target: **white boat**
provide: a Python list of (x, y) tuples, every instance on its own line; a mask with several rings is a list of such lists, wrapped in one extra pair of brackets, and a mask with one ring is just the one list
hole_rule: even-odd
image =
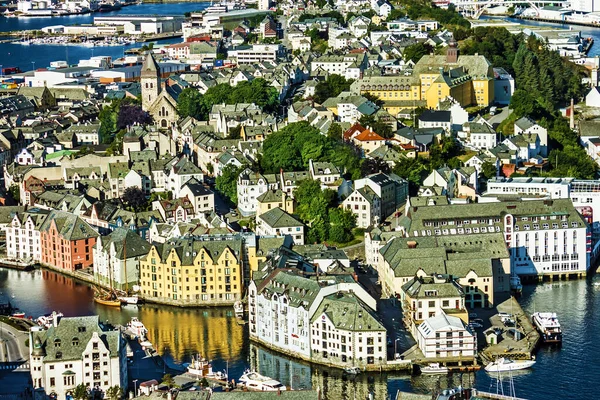
[(244, 306), (242, 302), (238, 300), (238, 301), (235, 302), (233, 307), (237, 318), (242, 318), (244, 314)]
[(360, 374), (361, 371), (360, 368), (356, 367), (347, 367), (343, 369), (346, 374), (355, 375)]
[(530, 368), (537, 362), (533, 360), (513, 360), (505, 358), (500, 358), (495, 361), (489, 363), (484, 369), (488, 372), (502, 372), (520, 370)]
[(442, 366), (438, 363), (430, 363), (429, 365), (420, 368), (422, 374), (448, 374), (449, 370), (447, 367)]
[(229, 380), (228, 379), (227, 374), (219, 371), (213, 372), (211, 363), (204, 358), (198, 355), (197, 357), (192, 357), (192, 361), (190, 364), (186, 364), (187, 372), (189, 374), (196, 378), (207, 378), (225, 381)]
[(147, 328), (144, 325), (137, 317), (132, 317), (130, 321), (127, 325), (127, 327), (134, 335), (142, 340), (145, 340), (148, 332)]
[(58, 319), (64, 317), (63, 313), (54, 311), (50, 314), (45, 315), (41, 316), (36, 319), (36, 323), (40, 326), (42, 326), (48, 328), (53, 325), (55, 319)]
[(246, 388), (250, 390), (261, 391), (287, 391), (286, 387), (278, 381), (274, 379), (264, 376), (256, 372), (247, 370), (239, 379), (239, 383), (240, 381)]
[(118, 299), (124, 304), (134, 304), (132, 305), (138, 304), (139, 299), (137, 295), (133, 295), (131, 296), (119, 296)]
[(556, 313), (546, 312), (535, 312), (532, 316), (532, 322), (539, 332), (541, 336), (543, 341), (547, 343), (562, 343), (562, 332), (560, 324), (557, 317)]

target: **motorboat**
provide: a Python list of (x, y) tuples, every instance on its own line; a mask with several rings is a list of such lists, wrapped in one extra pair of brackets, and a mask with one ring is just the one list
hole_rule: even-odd
[(521, 294), (523, 287), (520, 278), (518, 275), (511, 275), (510, 280), (510, 288), (513, 292)]
[(187, 369), (187, 373), (191, 375), (196, 378), (206, 378), (224, 381), (228, 380), (227, 374), (219, 371), (213, 372), (212, 368), (212, 364), (207, 360), (199, 355), (196, 357), (192, 357), (192, 362), (185, 365)]
[(147, 328), (144, 325), (137, 317), (132, 317), (130, 321), (128, 322), (127, 327), (134, 335), (142, 340), (144, 340), (145, 339), (148, 332)]
[(355, 375), (360, 374), (361, 371), (360, 368), (356, 367), (347, 367), (343, 369), (344, 373), (351, 375)]
[(239, 378), (239, 382), (243, 384), (243, 386), (250, 390), (259, 391), (285, 391), (287, 390), (286, 386), (282, 384), (278, 381), (274, 379), (264, 376), (254, 371), (246, 370), (243, 375)]
[(243, 318), (244, 312), (244, 306), (242, 302), (238, 300), (234, 304), (234, 309), (236, 317), (241, 318)]
[(422, 374), (448, 374), (449, 370), (448, 368), (443, 366), (438, 363), (431, 363), (426, 366), (420, 368)]
[(534, 360), (514, 360), (506, 358), (498, 358), (497, 360), (489, 363), (484, 369), (488, 372), (502, 372), (520, 370), (530, 368), (537, 362)]
[(542, 339), (545, 343), (562, 343), (562, 332), (560, 324), (557, 317), (556, 313), (546, 312), (535, 312), (532, 316), (532, 322), (541, 335)]
[(21, 319), (25, 318), (25, 313), (21, 312), (15, 312), (17, 313), (13, 313), (12, 316), (13, 318), (17, 318)]
[(48, 328), (53, 325), (54, 321), (63, 317), (63, 313), (54, 311), (52, 313), (44, 315), (41, 316), (36, 319), (36, 323), (40, 326)]
[(118, 298), (121, 302), (122, 304), (137, 305), (139, 301), (138, 295), (133, 295), (129, 296), (119, 296)]

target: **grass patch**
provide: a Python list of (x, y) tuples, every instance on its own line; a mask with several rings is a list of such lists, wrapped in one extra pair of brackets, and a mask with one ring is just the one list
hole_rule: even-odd
[(0, 316), (0, 322), (2, 322), (20, 331), (28, 332), (28, 325), (25, 323), (7, 316)]
[(477, 152), (476, 151), (468, 150), (463, 154), (457, 157), (463, 163), (467, 161), (473, 156), (477, 154)]

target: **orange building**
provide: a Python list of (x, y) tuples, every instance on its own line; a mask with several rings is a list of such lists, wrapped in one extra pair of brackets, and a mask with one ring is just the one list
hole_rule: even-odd
[(59, 269), (73, 271), (92, 266), (93, 262), (93, 254), (92, 249), (96, 242), (98, 234), (89, 224), (77, 216), (69, 213), (58, 211), (52, 211), (48, 216), (40, 228), (41, 250), (41, 263)]

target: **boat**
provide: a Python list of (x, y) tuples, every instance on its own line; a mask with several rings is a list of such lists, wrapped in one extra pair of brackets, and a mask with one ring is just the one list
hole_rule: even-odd
[(426, 366), (420, 368), (422, 374), (448, 374), (449, 370), (448, 368), (443, 366), (438, 363), (431, 363)]
[(360, 374), (361, 371), (360, 368), (356, 367), (347, 367), (343, 369), (344, 373), (351, 375), (356, 375)]
[(196, 378), (207, 378), (226, 382), (228, 378), (226, 373), (218, 371), (217, 372), (213, 372), (211, 363), (203, 357), (199, 355), (196, 357), (192, 357), (192, 362), (188, 364), (185, 364), (188, 374)]
[(514, 360), (506, 358), (498, 358), (497, 360), (489, 363), (484, 369), (488, 372), (502, 372), (520, 370), (530, 368), (537, 362), (534, 360)]
[(249, 390), (260, 391), (285, 391), (288, 389), (282, 384), (276, 380), (262, 375), (254, 371), (246, 370), (243, 375), (239, 378), (239, 382), (243, 384), (243, 386)]
[(239, 300), (235, 302), (233, 307), (237, 318), (243, 318), (244, 312), (244, 307), (243, 303)]
[(130, 321), (127, 323), (127, 327), (134, 335), (142, 340), (142, 341), (146, 339), (146, 336), (148, 332), (147, 328), (144, 325), (137, 317), (132, 317)]
[(130, 296), (119, 296), (118, 298), (121, 302), (123, 304), (137, 305), (139, 300), (139, 299), (137, 295), (132, 295)]
[(560, 324), (557, 317), (556, 313), (546, 312), (535, 312), (532, 316), (532, 322), (539, 332), (542, 338), (543, 342), (548, 343), (562, 343), (562, 332)]
[(36, 323), (40, 326), (48, 328), (53, 325), (54, 321), (59, 319), (63, 317), (63, 313), (54, 311), (52, 313), (44, 315), (41, 316), (36, 319)]
[(21, 312), (15, 312), (17, 313), (13, 313), (12, 316), (14, 318), (21, 318), (19, 319), (25, 318), (25, 313)]
[(108, 306), (116, 307), (120, 307), (121, 305), (121, 301), (117, 299), (118, 300), (105, 299), (94, 297), (94, 301), (100, 304)]
[(523, 287), (520, 278), (518, 275), (512, 275), (510, 278), (510, 288), (513, 292), (521, 294)]

